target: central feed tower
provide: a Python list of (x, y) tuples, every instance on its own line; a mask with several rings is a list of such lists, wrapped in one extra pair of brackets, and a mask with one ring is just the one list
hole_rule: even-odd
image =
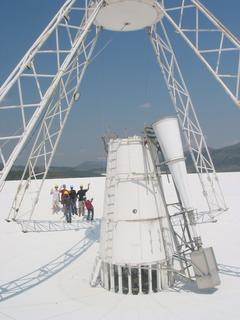
[(142, 137), (136, 136), (123, 139), (109, 140), (107, 174), (105, 192), (104, 211), (101, 230), (100, 249), (100, 257), (102, 261), (102, 272), (101, 276), (103, 286), (107, 289), (117, 292), (129, 293), (159, 291), (167, 288), (171, 282), (171, 273), (167, 271), (171, 268), (172, 247), (172, 243), (164, 200), (162, 193), (159, 186), (152, 159), (149, 150)]
[[(176, 118), (169, 117), (160, 120), (152, 125), (152, 131), (148, 131), (147, 135), (143, 137), (135, 136), (121, 139), (117, 138), (109, 140), (108, 145), (107, 175), (105, 185), (105, 196), (101, 228), (100, 245), (99, 255), (92, 276), (91, 283), (94, 287), (99, 281), (105, 289), (118, 293), (131, 294), (148, 293), (161, 291), (172, 286), (179, 275), (195, 280), (199, 288), (212, 288), (220, 284), (215, 256), (212, 248), (203, 248), (201, 238), (198, 234), (196, 226), (197, 212), (192, 204), (191, 195), (178, 122)], [(161, 163), (162, 161), (167, 165), (171, 174), (178, 200), (172, 204), (167, 202), (162, 181)], [(174, 212), (170, 213), (169, 207), (173, 205)], [(163, 156), (163, 160), (159, 159), (159, 150)]]

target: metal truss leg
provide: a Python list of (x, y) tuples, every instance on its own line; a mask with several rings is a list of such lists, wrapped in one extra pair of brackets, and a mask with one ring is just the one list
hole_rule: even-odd
[[(90, 38), (89, 32), (94, 21), (99, 11), (104, 4), (103, 0), (94, 2), (91, 0), (67, 0), (60, 10), (28, 51), (10, 75), (0, 89), (0, 161), (2, 165), (0, 169), (0, 191), (8, 174), (15, 162), (26, 145), (43, 115), (49, 106), (50, 101), (60, 86), (61, 82), (65, 82), (64, 78), (75, 69), (78, 73), (87, 58), (88, 46), (91, 46), (91, 42), (85, 43), (85, 38)], [(15, 119), (7, 125), (6, 124), (6, 119)], [(77, 55), (83, 59), (76, 59)], [(69, 90), (65, 94), (69, 97)]]
[[(89, 25), (88, 34), (79, 44), (75, 54), (72, 58), (65, 72), (63, 73), (58, 85), (53, 93), (49, 102), (48, 107), (44, 115), (34, 144), (29, 157), (10, 212), (8, 218), (16, 219), (20, 212), (20, 208), (24, 202), (24, 212), (21, 212), (21, 215), (27, 215), (29, 219), (32, 217), (35, 207), (38, 202), (40, 193), (45, 179), (50, 166), (69, 114), (75, 101), (79, 98), (79, 92), (81, 81), (88, 65), (101, 29), (94, 27), (94, 30), (90, 30), (91, 25)], [(94, 37), (90, 36), (90, 32), (94, 32)], [(90, 41), (88, 41), (88, 37), (90, 37)]]
[(191, 98), (185, 83), (181, 72), (173, 49), (169, 39), (162, 20), (157, 25), (152, 26), (149, 30), (150, 39), (159, 65), (164, 77), (167, 86), (182, 130), (191, 155), (197, 173), (203, 190), (203, 194), (206, 199), (209, 211), (204, 219), (210, 221), (213, 219), (214, 215), (226, 210), (226, 206), (210, 154), (193, 106)]

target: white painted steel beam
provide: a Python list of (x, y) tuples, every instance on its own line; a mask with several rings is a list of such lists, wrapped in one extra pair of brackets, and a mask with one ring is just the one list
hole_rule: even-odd
[[(238, 107), (240, 107), (240, 41), (198, 0), (178, 0), (173, 2), (172, 0), (158, 0), (157, 2), (159, 7), (168, 21), (172, 24), (176, 31), (186, 42), (193, 50), (201, 61), (202, 61), (215, 78)], [(194, 22), (189, 24), (189, 20), (190, 19)]]
[[(99, 4), (92, 12), (90, 16), (84, 16), (82, 24), (81, 32), (76, 34), (71, 52), (65, 59), (62, 65), (59, 69), (54, 80), (47, 91), (45, 96), (42, 101), (45, 105), (46, 110), (40, 122), (40, 127), (37, 134), (19, 186), (11, 210), (7, 219), (11, 218), (16, 219), (25, 196), (26, 191), (31, 192), (31, 202), (27, 198), (28, 205), (26, 210), (30, 219), (38, 201), (40, 192), (61, 136), (69, 114), (75, 102), (77, 93), (78, 93), (83, 76), (91, 60), (91, 56), (100, 32), (100, 28), (92, 27), (93, 22), (100, 7)], [(41, 182), (35, 181), (41, 177)]]
[(208, 214), (210, 220), (214, 219), (214, 216), (226, 210), (226, 205), (223, 195), (208, 148), (206, 141), (201, 128), (188, 90), (184, 80), (179, 66), (171, 43), (162, 20), (156, 25), (152, 26), (149, 33), (151, 42), (159, 65), (163, 75), (166, 84), (182, 130), (187, 144), (193, 160), (194, 165), (202, 186), (203, 193), (206, 199), (209, 211)]
[[(41, 121), (41, 117), (49, 106), (49, 104), (62, 82), (67, 73), (73, 71), (74, 59), (82, 55), (81, 62), (79, 58), (76, 70), (81, 69), (81, 63), (86, 64), (87, 61), (85, 39), (99, 11), (103, 4), (103, 0), (97, 1), (94, 6), (91, 6), (91, 13), (88, 12), (88, 0), (83, 7), (82, 1), (71, 0), (66, 2), (44, 31), (23, 58), (5, 82), (0, 89), (0, 119), (2, 120), (1, 114), (7, 115), (7, 117), (16, 119), (1, 135), (0, 140), (1, 140), (0, 147), (3, 167), (0, 173), (0, 189), (3, 184), (7, 176), (15, 161), (24, 147), (36, 125)], [(82, 9), (82, 21), (80, 26), (76, 24), (76, 29), (69, 31), (69, 24), (71, 19), (79, 24), (79, 20), (76, 22), (73, 14), (75, 10), (74, 5)], [(41, 61), (46, 55), (51, 59), (51, 66)], [(18, 133), (18, 137), (14, 143), (10, 145), (8, 141), (16, 137), (16, 132)], [(68, 99), (68, 92), (65, 92), (65, 99)], [(66, 50), (67, 46), (71, 46), (71, 50)], [(30, 111), (29, 107), (31, 104), (33, 108)], [(66, 33), (68, 38), (68, 44), (66, 40)], [(49, 68), (54, 71), (49, 73)], [(55, 47), (52, 46), (55, 41)], [(40, 51), (44, 48), (46, 50)]]

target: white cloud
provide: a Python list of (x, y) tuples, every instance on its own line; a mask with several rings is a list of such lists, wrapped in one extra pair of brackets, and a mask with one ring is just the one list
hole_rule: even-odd
[(146, 110), (147, 109), (153, 108), (152, 107), (152, 106), (151, 102), (146, 102), (138, 106), (138, 108)]

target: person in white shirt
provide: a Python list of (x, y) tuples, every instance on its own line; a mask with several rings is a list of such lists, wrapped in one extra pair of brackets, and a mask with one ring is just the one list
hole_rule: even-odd
[(61, 208), (60, 207), (60, 197), (58, 187), (56, 184), (53, 189), (52, 189), (50, 193), (52, 196), (52, 211), (53, 215), (54, 213), (58, 213), (59, 212)]

